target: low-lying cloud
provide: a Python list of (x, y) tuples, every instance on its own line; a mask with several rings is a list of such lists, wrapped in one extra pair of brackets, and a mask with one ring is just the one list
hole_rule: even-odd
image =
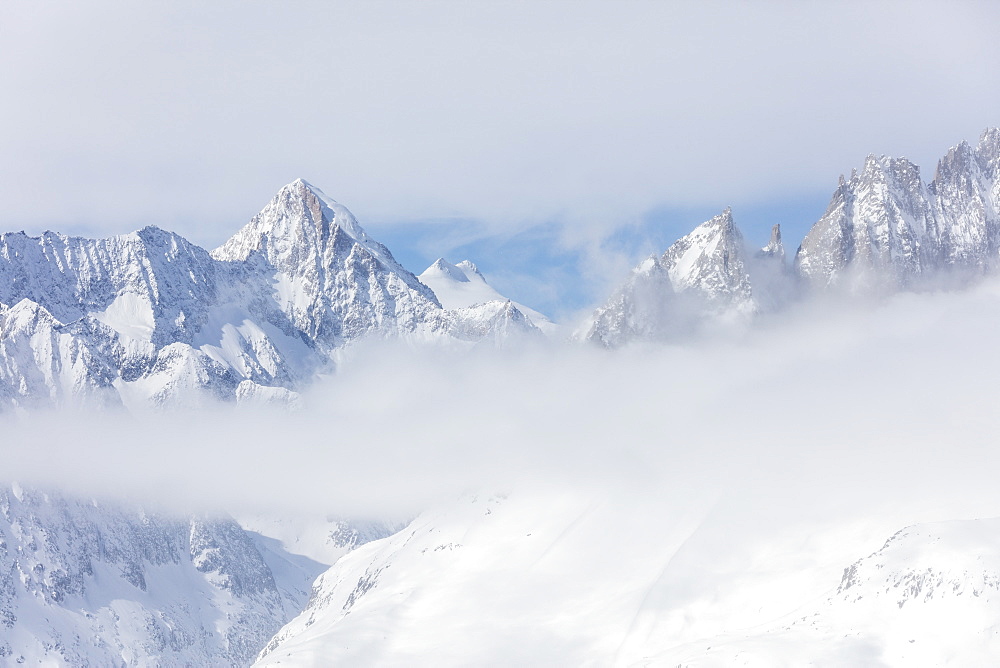
[(994, 472), (1000, 463), (999, 356), (994, 354), (1000, 311), (1000, 281), (991, 281), (966, 292), (902, 294), (877, 304), (811, 303), (762, 320), (752, 330), (707, 341), (631, 347), (613, 352), (561, 341), (500, 351), (428, 349), (382, 343), (358, 347), (336, 375), (318, 383), (304, 397), (304, 410), (292, 412), (226, 407), (138, 415), (39, 413), (4, 418), (1, 451), (5, 478), (100, 497), (119, 496), (181, 510), (273, 511), (405, 516), (469, 490), (541, 486), (608, 492), (670, 489), (715, 498), (749, 514), (861, 514), (881, 508), (903, 509), (915, 517), (1000, 515)]

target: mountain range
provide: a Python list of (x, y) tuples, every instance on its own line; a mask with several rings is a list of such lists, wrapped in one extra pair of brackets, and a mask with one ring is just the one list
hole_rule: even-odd
[[(212, 400), (290, 403), (318, 375), (333, 371), (340, 352), (359, 340), (390, 338), (449, 345), (507, 345), (508, 340), (545, 333), (558, 337), (560, 329), (541, 313), (499, 295), (470, 261), (452, 264), (440, 258), (418, 277), (401, 266), (387, 248), (370, 237), (347, 209), (301, 179), (282, 188), (260, 213), (217, 249), (207, 252), (175, 234), (151, 226), (125, 236), (91, 240), (47, 232), (36, 238), (20, 233), (0, 234), (0, 410), (50, 405), (165, 406)], [(1000, 129), (987, 129), (975, 147), (963, 142), (940, 160), (933, 179), (925, 184), (918, 167), (906, 159), (869, 156), (861, 171), (841, 179), (826, 212), (807, 232), (789, 268), (777, 225), (767, 248), (749, 252), (730, 209), (702, 224), (658, 256), (645, 258), (575, 335), (613, 348), (635, 340), (670, 339), (752, 321), (756, 315), (782, 309), (802, 294), (817, 290), (875, 294), (967, 281), (992, 270), (1000, 256)]]
[[(872, 553), (856, 552), (839, 565), (843, 577), (828, 582), (794, 614), (707, 631), (696, 620), (727, 594), (718, 587), (667, 619), (667, 600), (690, 593), (665, 575), (693, 534), (685, 518), (633, 516), (615, 500), (594, 504), (559, 495), (475, 494), (406, 522), (359, 522), (323, 516), (302, 522), (270, 517), (180, 516), (9, 483), (0, 492), (0, 662), (69, 665), (319, 665), (337, 660), (368, 665), (409, 665), (433, 654), (441, 665), (468, 665), (492, 660), (509, 665), (734, 665), (794, 665), (812, 660), (821, 645), (831, 666), (955, 659), (978, 665), (995, 656), (1000, 559), (995, 520), (910, 526)], [(472, 262), (439, 259), (418, 276), (401, 266), (386, 247), (372, 239), (348, 210), (303, 180), (288, 184), (234, 236), (210, 252), (155, 226), (108, 239), (0, 234), (0, 410), (25, 414), (42, 407), (129, 409), (184, 407), (211, 401), (296, 406), (315, 378), (335, 372), (353, 346), (367, 340), (399, 340), (414, 346), (494, 348), (565, 336), (563, 326), (497, 292)], [(570, 339), (614, 349), (637, 342), (675, 341), (748, 326), (817, 292), (856, 296), (965, 284), (994, 270), (1000, 253), (1000, 130), (989, 129), (975, 146), (962, 142), (942, 159), (929, 183), (907, 159), (869, 156), (861, 170), (841, 179), (826, 212), (809, 230), (789, 263), (778, 225), (764, 249), (748, 249), (730, 208), (702, 224), (661, 253), (645, 258)], [(487, 600), (493, 624), (476, 623)]]
[(28, 408), (50, 405), (153, 406), (186, 405), (206, 400), (290, 402), (316, 375), (333, 370), (337, 352), (359, 339), (392, 337), (464, 345), (539, 333), (531, 321), (508, 300), (492, 299), (445, 310), (433, 291), (395, 261), (389, 250), (369, 237), (350, 212), (301, 179), (281, 189), (258, 215), (220, 247), (209, 253), (175, 234), (151, 226), (125, 236), (91, 240), (47, 232), (36, 239), (22, 233), (0, 234), (0, 408)]
[(994, 270), (1000, 260), (1000, 129), (984, 130), (976, 147), (963, 141), (939, 161), (933, 180), (925, 184), (918, 166), (903, 158), (869, 155), (862, 170), (840, 180), (825, 214), (811, 227), (797, 250), (791, 267), (786, 267), (779, 226), (774, 227), (769, 245), (755, 253), (748, 251), (729, 209), (701, 225), (666, 250), (641, 262), (614, 295), (596, 311), (581, 336), (612, 348), (630, 341), (671, 339), (735, 321), (740, 322), (757, 313), (784, 308), (802, 294), (830, 291), (852, 295), (886, 295), (901, 290), (960, 285)]

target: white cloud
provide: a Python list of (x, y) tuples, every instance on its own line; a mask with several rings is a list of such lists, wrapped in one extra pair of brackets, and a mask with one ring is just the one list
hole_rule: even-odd
[(886, 507), (902, 508), (914, 518), (1000, 515), (993, 473), (1000, 460), (995, 444), (998, 360), (991, 352), (1000, 315), (1000, 287), (995, 280), (968, 293), (903, 294), (875, 307), (816, 302), (740, 336), (674, 346), (637, 347), (612, 353), (562, 344), (518, 351), (461, 353), (381, 344), (357, 349), (338, 374), (309, 393), (306, 412), (271, 414), (220, 408), (192, 414), (78, 416), (34, 414), (2, 423), (4, 477), (89, 494), (116, 494), (190, 509), (196, 507), (406, 515), (470, 489), (542, 484), (547, 489), (689, 489), (726, 499), (726, 504), (780, 518), (864, 516)]
[(364, 222), (460, 215), (499, 230), (555, 219), (609, 230), (658, 204), (722, 206), (833, 188), (837, 173), (858, 165), (869, 151), (910, 155), (928, 171), (946, 148), (994, 123), (1000, 88), (990, 85), (999, 48), (990, 31), (1000, 11), (991, 3), (766, 4), (704, 3), (417, 3), (177, 3), (150, 5), (108, 3), (6, 4), (0, 10), (0, 83), (9, 102), (0, 111), (2, 227), (76, 229), (96, 233), (122, 232), (153, 221), (207, 245), (218, 242), (248, 219), (284, 183), (303, 175), (349, 206)]

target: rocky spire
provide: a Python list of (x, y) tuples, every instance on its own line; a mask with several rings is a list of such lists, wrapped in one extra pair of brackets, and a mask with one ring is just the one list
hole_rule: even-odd
[(758, 251), (758, 256), (769, 258), (777, 258), (783, 265), (785, 258), (785, 253), (781, 237), (780, 223), (772, 226), (769, 243)]

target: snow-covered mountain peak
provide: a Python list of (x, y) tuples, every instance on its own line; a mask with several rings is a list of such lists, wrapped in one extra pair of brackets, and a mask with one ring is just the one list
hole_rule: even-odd
[(968, 142), (963, 141), (958, 146), (952, 147), (944, 157), (939, 160), (935, 171), (934, 184), (953, 179), (954, 175), (966, 172), (976, 164), (977, 158), (976, 152)]
[(652, 256), (639, 263), (625, 282), (604, 305), (596, 310), (588, 325), (580, 334), (586, 339), (598, 342), (607, 347), (616, 347), (633, 340), (654, 340), (689, 335), (708, 322), (740, 321), (757, 311), (744, 261), (744, 240), (733, 220), (731, 209), (727, 207), (722, 213), (697, 226), (694, 230), (671, 245), (659, 258)]
[(883, 155), (868, 154), (864, 167), (860, 173), (853, 173), (849, 186), (856, 188), (860, 185), (875, 183), (889, 183), (894, 184), (903, 179), (920, 183), (920, 167), (904, 157), (892, 157)]
[(649, 275), (660, 267), (659, 259), (657, 255), (651, 253), (647, 258), (640, 262), (637, 266), (633, 268), (633, 274), (638, 275)]
[(728, 206), (723, 212), (698, 226), (690, 233), (676, 242), (663, 254), (661, 261), (667, 268), (675, 290), (680, 292), (694, 287), (711, 301), (724, 296), (750, 300), (750, 284), (743, 267), (743, 238), (733, 220), (731, 210)]
[[(520, 309), (504, 309), (506, 299), (480, 310), (445, 310), (431, 289), (395, 261), (390, 252), (363, 230), (350, 212), (303, 179), (284, 186), (259, 213), (231, 239), (211, 253), (172, 233), (153, 226), (106, 239), (85, 239), (48, 232), (36, 238), (20, 233), (0, 236), (0, 409), (95, 395), (101, 403), (162, 404), (195, 401), (205, 392), (217, 399), (292, 403), (299, 388), (331, 366), (334, 352), (362, 338), (413, 337), (421, 342), (437, 340), (474, 345), (482, 341), (501, 345), (507, 337), (536, 330)], [(491, 291), (472, 263), (450, 270)], [(530, 319), (544, 323), (544, 316), (529, 311)]]
[(490, 285), (474, 263), (468, 260), (453, 264), (440, 257), (417, 278), (431, 289), (446, 309), (467, 309), (492, 302), (510, 302), (517, 311), (527, 317), (533, 324), (546, 333), (553, 333), (558, 327), (543, 314), (522, 304), (513, 301), (500, 293)]
[(695, 227), (689, 234), (679, 240), (665, 253), (664, 258), (675, 247), (697, 248), (703, 252), (710, 252), (719, 243), (731, 239), (738, 239), (742, 240), (742, 236), (736, 227), (732, 215), (731, 208), (727, 207), (719, 214)]
[(395, 260), (387, 248), (370, 237), (346, 208), (329, 198), (317, 188), (300, 179), (284, 186), (254, 218), (227, 242), (211, 253), (215, 259), (231, 262), (243, 262), (254, 258), (260, 265), (257, 269), (271, 276), (280, 310), (288, 315), (295, 327), (317, 341), (323, 349), (330, 349), (373, 332), (413, 331), (419, 323), (427, 321), (441, 307), (433, 293)]
[(466, 276), (473, 274), (481, 279), (485, 282), (485, 278), (476, 265), (468, 260), (463, 260), (458, 263), (455, 266), (463, 270), (466, 274)]
[(338, 231), (367, 250), (389, 267), (398, 266), (386, 248), (369, 236), (349, 210), (303, 179), (298, 179), (280, 189), (259, 214), (224, 244), (212, 252), (217, 259), (243, 261), (255, 252), (262, 251), (272, 263), (278, 255), (300, 255), (308, 249), (322, 251), (338, 237)]
[(838, 286), (851, 292), (891, 292), (903, 287), (926, 283), (930, 275), (947, 274), (950, 280), (980, 273), (995, 264), (1000, 247), (1000, 130), (988, 128), (975, 146), (965, 141), (952, 148), (938, 163), (932, 182), (923, 182), (919, 167), (907, 159), (868, 155), (864, 169), (838, 187), (824, 216), (809, 230), (796, 255), (796, 269), (809, 283), (819, 287)]
[(717, 233), (728, 233), (735, 230), (731, 207), (727, 206), (722, 212), (694, 228), (688, 236), (703, 234), (710, 232)]
[(425, 276), (440, 276), (455, 281), (463, 283), (469, 282), (469, 278), (460, 266), (452, 264), (442, 258), (438, 258), (420, 277), (422, 281)]

